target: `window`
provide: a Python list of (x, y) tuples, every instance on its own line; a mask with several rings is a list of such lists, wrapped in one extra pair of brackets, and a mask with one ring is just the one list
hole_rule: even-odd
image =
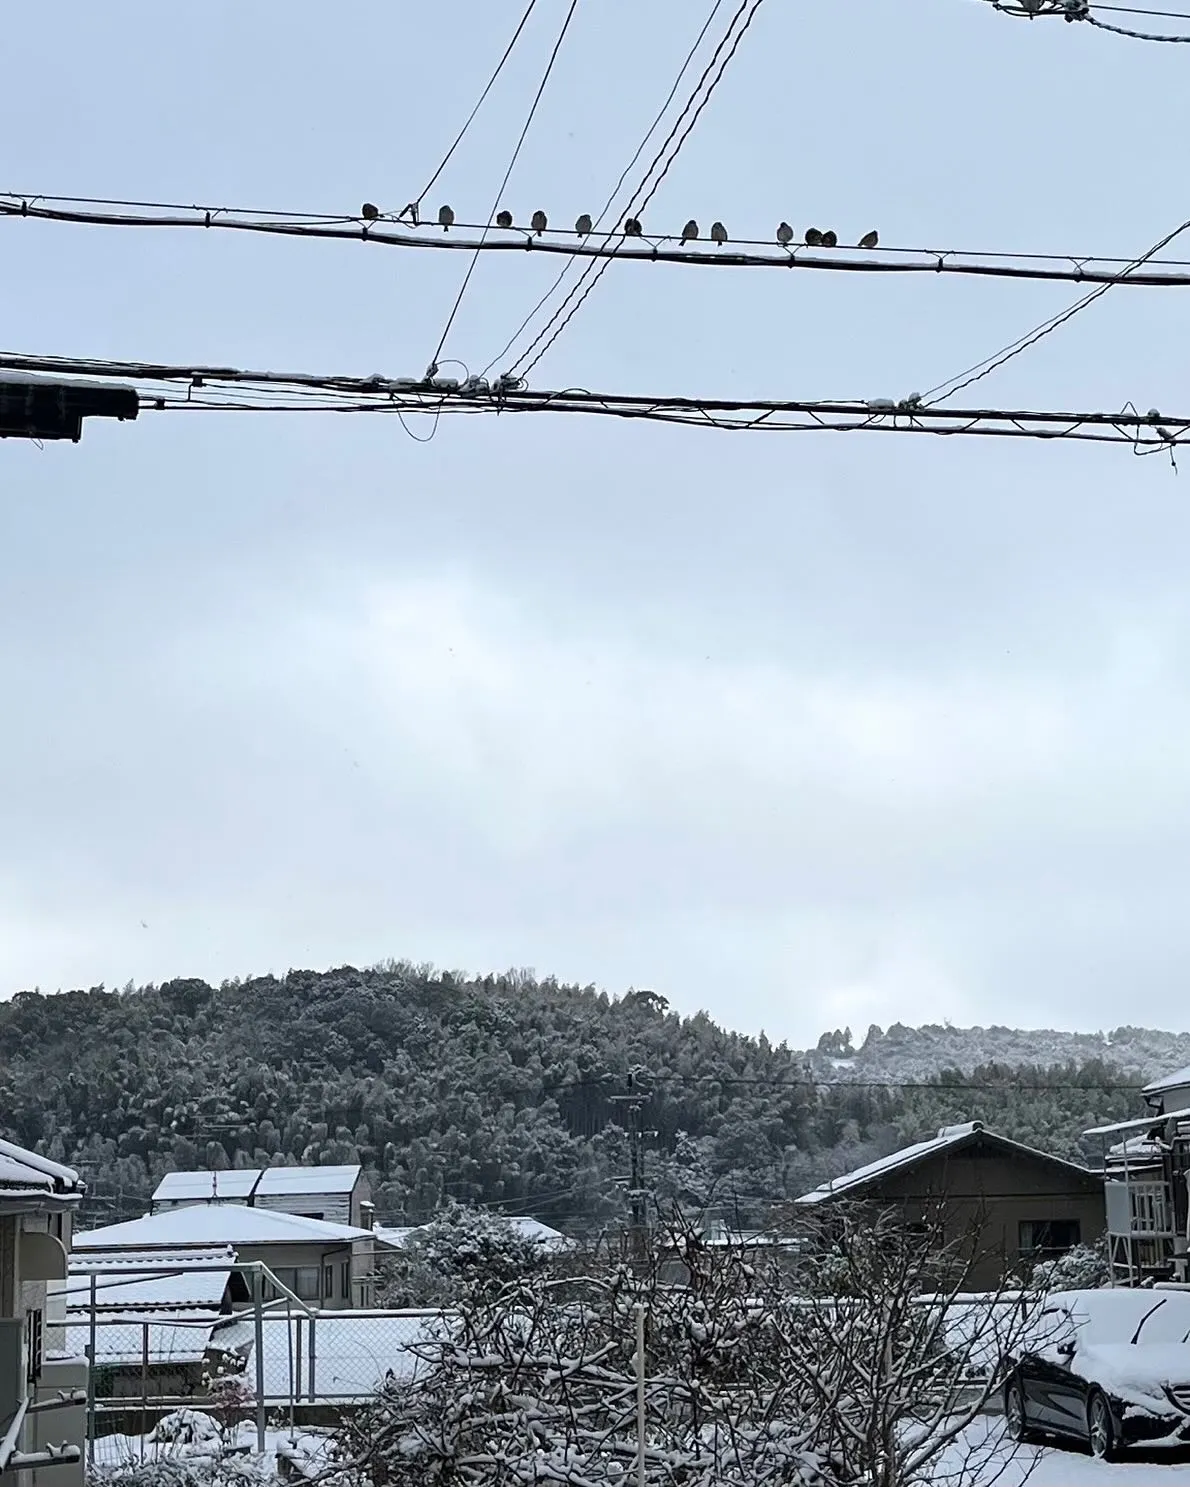
[(33, 1385), (40, 1379), (43, 1351), (43, 1314), (41, 1310), (30, 1309), (26, 1312), (25, 1327), (26, 1359), (26, 1377), (28, 1385)]
[(341, 1294), (344, 1300), (351, 1301), (351, 1269), (350, 1262), (343, 1262), (340, 1267), (341, 1273)]
[(322, 1297), (327, 1300), (332, 1299), (334, 1294), (333, 1283), (334, 1275), (333, 1268), (330, 1264), (323, 1265), (322, 1286)]
[(317, 1301), (321, 1299), (320, 1284), (322, 1277), (322, 1268), (318, 1266), (304, 1266), (302, 1267), (277, 1267), (274, 1272), (278, 1281), (303, 1301)]
[(1052, 1256), (1064, 1254), (1080, 1243), (1080, 1223), (1076, 1220), (1035, 1220), (1021, 1222), (1019, 1226), (1019, 1249), (1022, 1254), (1039, 1256)]

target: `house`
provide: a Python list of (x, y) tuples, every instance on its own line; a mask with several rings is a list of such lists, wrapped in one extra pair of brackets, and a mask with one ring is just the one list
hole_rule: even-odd
[(44, 1481), (66, 1487), (82, 1483), (86, 1419), (87, 1366), (84, 1359), (68, 1356), (63, 1346), (61, 1300), (50, 1292), (51, 1283), (65, 1278), (73, 1217), (86, 1189), (75, 1171), (0, 1139), (0, 1475), (11, 1473), (37, 1487)]
[[(266, 1280), (266, 1291), (281, 1297), (286, 1289), (307, 1304), (341, 1308), (365, 1307), (371, 1304), (374, 1266), (374, 1230), (237, 1203), (222, 1201), (178, 1206), (137, 1219), (85, 1232), (75, 1237), (75, 1251), (83, 1260), (98, 1255), (119, 1256), (148, 1252), (175, 1254), (215, 1246), (229, 1248), (240, 1263), (263, 1263), (278, 1284)], [(233, 1295), (233, 1305), (247, 1302)]]
[(1083, 1134), (1111, 1142), (1105, 1153), (1105, 1217), (1113, 1279), (1118, 1283), (1135, 1285), (1148, 1280), (1190, 1280), (1190, 1067), (1150, 1082), (1141, 1093), (1150, 1113), (1135, 1119), (1092, 1128)]
[(370, 1229), (375, 1218), (370, 1186), (359, 1164), (352, 1165), (304, 1167), (277, 1166), (268, 1168), (219, 1171), (179, 1171), (165, 1174), (153, 1195), (149, 1211), (155, 1213), (202, 1204), (231, 1202)]
[(793, 1207), (804, 1215), (829, 1212), (829, 1206), (845, 1202), (901, 1211), (909, 1224), (937, 1223), (943, 1244), (970, 1244), (963, 1284), (966, 1289), (990, 1289), (1038, 1259), (1063, 1253), (1081, 1242), (1095, 1241), (1104, 1232), (1103, 1181), (1101, 1174), (990, 1132), (978, 1120), (942, 1128), (936, 1135), (828, 1182), (797, 1199)]

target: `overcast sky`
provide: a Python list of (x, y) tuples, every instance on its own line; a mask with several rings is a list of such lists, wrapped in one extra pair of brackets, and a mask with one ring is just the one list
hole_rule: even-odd
[[(1094, 1028), (1126, 1022), (1184, 1028), (1190, 889), (1190, 473), (1123, 447), (826, 435), (753, 437), (569, 418), (444, 420), (433, 442), (415, 443), (394, 419), (147, 415), (134, 425), (91, 423), (80, 445), (0, 444), (0, 992), (371, 963), (390, 955), (475, 971), (521, 966), (618, 991), (644, 985), (738, 1028), (804, 1044), (834, 1025), (942, 1020)], [(721, 217), (735, 236), (768, 237), (781, 217), (906, 246), (1136, 255), (1187, 215), (1175, 159), (1190, 122), (1190, 57), (1059, 22), (1016, 23), (977, 0), (768, 0), (646, 218), (657, 231)], [(432, 173), (513, 30), (523, 0), (109, 3), (17, 8), (5, 20), (5, 190), (329, 211), (401, 207)], [(459, 284), (463, 256), (196, 233), (111, 231), (3, 222), (3, 350), (401, 376), (422, 373)], [(614, 266), (533, 377), (534, 386), (737, 396), (899, 397), (956, 373), (1075, 298), (1070, 285)], [(656, 111), (708, 9), (705, 0), (582, 0), (506, 198), (516, 214), (597, 212)], [(1121, 288), (979, 387), (986, 405), (1187, 411), (1188, 292)], [(474, 221), (487, 213), (567, 1), (540, 0), (521, 47), (431, 199)], [(501, 256), (480, 262), (445, 353), (480, 367), (496, 353), (556, 271), (558, 261)]]

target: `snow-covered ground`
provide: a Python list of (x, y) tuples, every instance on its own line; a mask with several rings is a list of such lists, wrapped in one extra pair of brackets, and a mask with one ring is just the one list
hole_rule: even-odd
[[(977, 1421), (938, 1463), (934, 1475), (939, 1487), (951, 1487), (960, 1482), (966, 1487), (1044, 1487), (1172, 1487), (1190, 1480), (1190, 1454), (1185, 1452), (1163, 1456), (1155, 1452), (1129, 1456), (1117, 1463), (1101, 1463), (1080, 1450), (1048, 1446), (1020, 1446), (1014, 1450), (1004, 1437), (1001, 1420), (989, 1419)], [(961, 1473), (965, 1465), (972, 1472), (969, 1476)]]
[[(95, 1443), (95, 1467), (98, 1475), (146, 1462), (208, 1458), (217, 1453), (220, 1446), (218, 1434), (207, 1416), (188, 1410), (178, 1412), (172, 1419), (191, 1418), (197, 1428), (193, 1433), (201, 1438), (186, 1440), (155, 1440), (152, 1435), (144, 1437), (118, 1434), (99, 1438)], [(262, 1458), (256, 1451), (257, 1441), (255, 1425), (243, 1423), (229, 1431), (227, 1445), (237, 1451), (235, 1459), (242, 1463), (245, 1476), (258, 1476), (266, 1480), (278, 1477), (277, 1459), (279, 1452), (315, 1471), (325, 1463), (327, 1433), (308, 1429), (269, 1428), (266, 1432), (266, 1449)]]

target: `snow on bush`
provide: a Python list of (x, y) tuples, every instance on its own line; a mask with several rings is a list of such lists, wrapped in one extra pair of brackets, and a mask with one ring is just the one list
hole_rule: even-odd
[(1033, 1269), (1030, 1283), (1033, 1290), (1062, 1291), (1100, 1289), (1110, 1284), (1111, 1274), (1105, 1247), (1081, 1244), (1053, 1260), (1039, 1262)]
[(390, 1307), (433, 1307), (480, 1303), (492, 1298), (509, 1285), (543, 1273), (549, 1264), (549, 1250), (538, 1240), (522, 1233), (498, 1215), (452, 1205), (430, 1222), (410, 1235), (401, 1249), (382, 1260), (379, 1288), (380, 1305)]

